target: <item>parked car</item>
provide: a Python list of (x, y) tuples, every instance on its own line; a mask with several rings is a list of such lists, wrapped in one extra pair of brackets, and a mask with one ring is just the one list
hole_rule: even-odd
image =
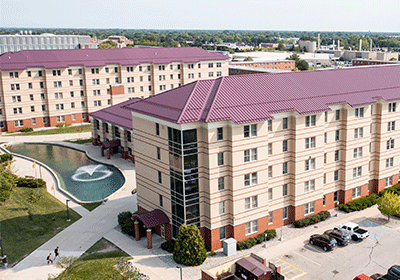
[(356, 241), (360, 239), (366, 239), (369, 235), (368, 231), (361, 228), (360, 228), (358, 224), (350, 222), (349, 222), (345, 224), (339, 224), (333, 228), (339, 230), (343, 230), (346, 232), (351, 235), (352, 239)]
[(325, 251), (331, 250), (336, 247), (337, 243), (337, 241), (333, 238), (323, 234), (322, 235), (318, 234), (315, 234), (310, 236), (309, 242), (311, 245), (315, 245), (321, 247)]
[(377, 280), (399, 280), (400, 278), (398, 277), (387, 274), (385, 275), (384, 275), (378, 278)]
[(381, 279), (379, 278), (383, 276), (383, 275), (379, 273), (376, 273), (370, 276), (370, 277), (375, 280)]
[(323, 233), (335, 239), (336, 240), (338, 245), (341, 246), (347, 246), (349, 243), (351, 238), (350, 234), (349, 234), (343, 230), (328, 230)]
[(400, 279), (400, 265), (395, 265), (391, 266), (388, 270), (388, 273), (386, 274), (393, 276), (398, 277), (396, 278)]
[(361, 274), (357, 276), (352, 280), (372, 280), (374, 279), (370, 277), (365, 274)]

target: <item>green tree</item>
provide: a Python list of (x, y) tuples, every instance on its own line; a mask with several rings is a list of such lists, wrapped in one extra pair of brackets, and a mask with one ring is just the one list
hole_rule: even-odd
[(253, 59), (249, 56), (245, 58), (244, 61), (253, 61)]
[(186, 265), (191, 266), (196, 266), (200, 265), (204, 262), (207, 257), (204, 241), (200, 234), (199, 229), (195, 225), (187, 226), (184, 224), (180, 227), (179, 231), (174, 248), (173, 257), (177, 263)]
[(278, 46), (277, 50), (278, 49), (280, 51), (286, 50), (285, 49), (285, 47), (283, 43), (279, 43)]
[(5, 202), (10, 198), (12, 190), (15, 185), (15, 175), (12, 173), (10, 165), (6, 165), (4, 163), (0, 165), (0, 204)]
[(105, 49), (116, 48), (118, 47), (116, 43), (110, 40), (106, 40), (108, 41), (105, 41), (99, 44), (98, 47), (100, 49)]
[(382, 197), (378, 199), (377, 203), (378, 207), (378, 210), (383, 214), (388, 216), (388, 221), (390, 220), (390, 216), (400, 213), (400, 198), (398, 195), (393, 192), (385, 192)]
[(300, 61), (300, 56), (297, 54), (293, 53), (293, 54), (285, 59), (289, 60), (293, 60), (297, 63), (296, 64)]
[(300, 61), (296, 62), (296, 68), (297, 68), (302, 71), (308, 70), (309, 66), (308, 62), (307, 62), (304, 60), (298, 60)]
[(390, 61), (396, 61), (398, 60), (394, 57), (393, 57), (388, 60)]

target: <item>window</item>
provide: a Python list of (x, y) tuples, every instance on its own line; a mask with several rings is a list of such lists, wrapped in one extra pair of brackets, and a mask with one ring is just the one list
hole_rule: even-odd
[(188, 64), (188, 69), (193, 69), (194, 68), (194, 64)]
[(30, 77), (31, 77), (31, 71), (27, 71), (27, 76)]
[(76, 120), (76, 114), (72, 114), (72, 120)]
[(363, 107), (361, 108), (356, 108), (355, 111), (355, 118), (363, 118), (364, 116), (364, 109)]
[[(157, 154), (157, 160), (161, 160), (161, 151), (159, 147), (156, 148)], [(129, 134), (130, 136), (130, 131)]]
[(219, 61), (217, 64), (216, 62), (216, 67), (221, 67), (221, 63)]
[(338, 200), (338, 191), (335, 191), (334, 194), (334, 202), (337, 202)]
[(271, 224), (273, 223), (273, 211), (270, 211), (268, 214), (268, 223)]
[(12, 102), (21, 102), (21, 96), (12, 96)]
[(109, 84), (110, 83), (110, 79), (108, 78), (106, 78), (106, 84)]
[(36, 118), (32, 118), (31, 120), (33, 125), (36, 125)]
[(126, 131), (126, 135), (128, 143), (129, 142), (131, 142), (131, 132), (130, 131)]
[(216, 74), (217, 78), (218, 77), (222, 76), (222, 72), (221, 71), (217, 71)]
[(256, 196), (252, 196), (254, 197), (245, 198), (245, 210), (253, 209), (254, 208), (258, 207), (258, 197)]
[(282, 210), (282, 216), (283, 220), (287, 219), (288, 217), (288, 207), (284, 207)]
[(361, 196), (361, 187), (357, 187), (357, 188), (352, 189), (352, 197), (353, 199), (357, 198)]
[(28, 88), (30, 89), (34, 88), (33, 87), (32, 83), (28, 83)]
[(392, 102), (394, 103), (389, 103), (388, 106), (388, 111), (391, 112), (396, 112), (396, 102)]
[(385, 187), (389, 187), (392, 186), (392, 177), (389, 177), (385, 178)]
[(252, 137), (257, 136), (257, 124), (253, 124), (251, 125), (245, 125), (244, 128), (244, 135), (245, 139), (247, 137)]
[(395, 121), (390, 121), (392, 122), (388, 122), (387, 131), (394, 131), (395, 129)]
[(219, 179), (218, 177), (218, 190), (224, 190), (225, 188), (225, 182), (224, 177), (220, 177)]
[(107, 133), (109, 133), (109, 127), (107, 123), (104, 123), (105, 131)]
[(304, 192), (308, 192), (316, 190), (315, 189), (315, 180), (309, 180), (311, 181), (306, 181), (304, 184)]
[(40, 82), (40, 84), (39, 82), (40, 88), (44, 88), (44, 82)]
[(219, 127), (218, 129), (217, 127), (217, 140), (223, 140), (223, 127)]
[(315, 202), (312, 202), (304, 204), (304, 215), (306, 215), (314, 213), (315, 206)]
[(305, 161), (305, 171), (314, 170), (315, 168), (315, 158), (311, 158), (313, 159), (309, 159)]
[(286, 162), (285, 161), (282, 165), (282, 174), (284, 175), (288, 173), (288, 163)]
[(339, 161), (339, 150), (336, 150), (334, 154), (334, 160), (335, 162)]
[(73, 102), (71, 102), (71, 108), (75, 108), (75, 103)]
[(166, 70), (165, 69), (165, 65), (159, 65), (158, 67), (160, 71)]
[(16, 114), (22, 114), (22, 108), (21, 107), (19, 108), (14, 108), (13, 110), (15, 115)]
[(34, 106), (30, 106), (30, 110), (31, 112), (35, 112), (35, 107)]
[(163, 207), (163, 197), (160, 193), (159, 195), (159, 206), (162, 207)]
[(220, 240), (226, 239), (226, 227), (221, 227), (219, 230), (220, 236)]
[(80, 92), (80, 96), (83, 97), (84, 95), (84, 91), (82, 89)]
[(42, 77), (43, 73), (42, 74), (42, 70), (39, 70), (38, 72), (38, 76), (41, 77)]
[(219, 153), (218, 154), (218, 166), (220, 166), (224, 165), (224, 154), (225, 153), (221, 152)]
[(96, 100), (98, 101), (94, 101), (94, 105), (95, 107), (100, 106), (101, 106), (101, 100)]
[(326, 195), (323, 195), (323, 206), (327, 205), (326, 204)]
[(338, 181), (339, 179), (339, 170), (335, 170), (334, 173), (334, 181)]
[(246, 235), (252, 234), (257, 232), (258, 230), (258, 221), (256, 220), (254, 221), (252, 221), (245, 224), (245, 229)]
[(23, 122), (23, 120), (15, 120), (14, 123), (15, 127), (20, 127), (24, 125)]
[(283, 152), (287, 152), (288, 150), (288, 140), (283, 140), (282, 145), (282, 150)]
[(257, 159), (257, 148), (253, 149), (247, 150), (244, 151), (244, 162), (256, 161)]
[(208, 63), (208, 68), (213, 68), (213, 63)]
[(162, 184), (162, 174), (159, 170), (158, 172), (158, 183), (161, 184)]
[(323, 174), (323, 184), (326, 184), (326, 174)]
[(41, 105), (42, 111), (46, 111), (46, 105), (42, 105), (42, 107)]
[(355, 167), (357, 168), (353, 168), (353, 178), (356, 178), (361, 176), (362, 174), (362, 167)]
[(255, 172), (256, 173), (246, 174), (244, 176), (244, 186), (248, 186), (257, 184), (257, 173)]
[(326, 111), (324, 112), (325, 122), (327, 122), (328, 118), (328, 112)]
[(225, 201), (221, 202), (219, 202), (219, 215), (225, 214)]
[(306, 116), (305, 119), (305, 126), (308, 127), (312, 126), (316, 126), (316, 115), (312, 115), (310, 116)]
[(394, 158), (392, 157), (387, 159), (386, 160), (386, 168), (388, 168), (393, 167), (394, 163)]
[(288, 194), (288, 185), (286, 184), (285, 183), (282, 187), (282, 196), (287, 196)]
[(305, 141), (305, 149), (315, 148), (316, 146), (315, 142), (316, 138), (317, 137), (312, 137), (310, 138), (306, 138)]
[(286, 117), (282, 119), (282, 129), (288, 129), (288, 118)]
[[(181, 74), (178, 74), (178, 77), (176, 78), (181, 79)], [(179, 66), (179, 65), (178, 64), (178, 66)]]
[(340, 139), (340, 132), (341, 131), (337, 130), (335, 132), (335, 141), (339, 141)]
[(11, 89), (12, 90), (20, 90), (20, 85), (18, 84), (12, 84), (10, 85)]
[(213, 72), (209, 72), (209, 76), (208, 74), (209, 77), (213, 77)]
[(65, 117), (63, 116), (57, 116), (57, 122), (65, 122)]
[(273, 151), (272, 147), (272, 143), (268, 143), (268, 155), (272, 155)]
[(81, 101), (81, 107), (84, 108), (85, 106), (85, 102), (83, 101)]
[(79, 80), (79, 85), (82, 86), (83, 86), (83, 80)]
[(201, 68), (201, 64), (199, 62), (198, 64), (198, 68)]
[(357, 128), (355, 129), (354, 130), (354, 139), (363, 138), (363, 128)]
[(159, 136), (160, 134), (159, 124), (158, 123), (154, 124), (156, 125), (156, 135)]
[(118, 73), (118, 67), (114, 67), (114, 72), (117, 73)]
[(324, 136), (324, 144), (328, 143), (327, 142), (327, 134), (325, 131)]
[(336, 110), (335, 117), (336, 122), (338, 120), (340, 120), (340, 109)]
[(272, 132), (272, 120), (268, 120), (268, 131), (271, 132)]
[(386, 147), (389, 151), (389, 149), (393, 149), (394, 147), (394, 139), (390, 139), (392, 140), (388, 140), (387, 143)]
[(326, 164), (327, 160), (327, 153), (324, 153), (324, 164)]
[(142, 66), (139, 66), (139, 71), (142, 71)]
[(268, 177), (271, 178), (273, 177), (273, 173), (272, 166), (268, 166)]
[(362, 157), (362, 147), (358, 147), (360, 148), (355, 148), (353, 151), (353, 158), (357, 158)]

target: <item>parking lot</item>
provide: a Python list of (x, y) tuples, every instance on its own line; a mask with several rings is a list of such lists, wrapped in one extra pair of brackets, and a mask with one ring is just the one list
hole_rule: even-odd
[(269, 260), (277, 266), (281, 266), (281, 274), (285, 276), (285, 279), (342, 279), (352, 279), (356, 276), (362, 273), (369, 275), (376, 273), (386, 274), (388, 268), (394, 264), (400, 264), (400, 228), (392, 228), (388, 226), (385, 219), (379, 218), (363, 218), (354, 220), (352, 222), (358, 223), (361, 228), (368, 230), (369, 234), (368, 238), (362, 241), (351, 241), (349, 245), (344, 247), (337, 246), (333, 251), (328, 252), (324, 252), (322, 248), (316, 246), (310, 245), (308, 239), (304, 241), (303, 246), (283, 255)]

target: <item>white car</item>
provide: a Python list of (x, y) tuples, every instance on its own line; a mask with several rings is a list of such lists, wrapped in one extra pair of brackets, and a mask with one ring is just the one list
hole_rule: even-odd
[(346, 232), (350, 234), (353, 240), (366, 239), (369, 235), (368, 231), (360, 228), (358, 224), (351, 222), (349, 222), (345, 224), (339, 224), (333, 228), (339, 230), (343, 230)]

